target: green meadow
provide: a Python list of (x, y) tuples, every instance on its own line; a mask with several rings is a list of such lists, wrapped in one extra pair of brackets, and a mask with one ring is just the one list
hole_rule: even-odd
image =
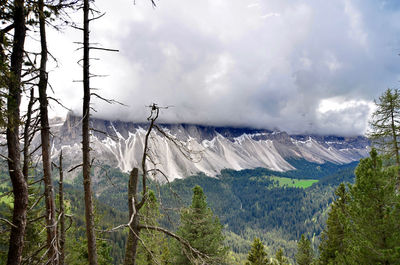
[(278, 186), (284, 186), (291, 187), (304, 188), (304, 189), (309, 187), (314, 183), (318, 182), (318, 180), (312, 179), (294, 179), (290, 178), (273, 176), (269, 176), (270, 179), (276, 181)]

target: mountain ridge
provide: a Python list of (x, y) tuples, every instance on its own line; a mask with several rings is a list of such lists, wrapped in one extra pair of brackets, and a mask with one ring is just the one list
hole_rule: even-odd
[[(263, 129), (228, 127), (221, 127), (187, 124), (160, 124), (159, 126), (174, 139), (175, 143), (169, 142), (159, 133), (152, 133), (150, 148), (155, 165), (166, 174), (170, 180), (177, 178), (182, 178), (202, 172), (210, 176), (216, 176), (223, 169), (231, 169), (238, 170), (262, 167), (277, 171), (293, 170), (295, 168), (287, 161), (290, 159), (303, 158), (308, 161), (320, 163), (329, 162), (340, 164), (350, 163), (368, 155), (369, 149), (369, 140), (362, 136), (353, 137), (309, 135), (290, 135), (286, 132)], [(112, 166), (117, 167), (126, 172), (139, 165), (143, 153), (144, 139), (148, 124), (107, 120), (92, 118), (90, 123), (93, 130), (91, 136), (93, 155), (100, 163), (106, 163)], [(80, 122), (81, 118), (69, 113), (63, 123), (58, 119), (52, 129), (54, 136), (52, 146), (53, 156), (57, 156), (62, 148), (66, 152), (73, 163), (79, 161), (80, 155), (80, 140), (81, 131)], [(187, 159), (188, 157), (197, 162), (195, 163)]]

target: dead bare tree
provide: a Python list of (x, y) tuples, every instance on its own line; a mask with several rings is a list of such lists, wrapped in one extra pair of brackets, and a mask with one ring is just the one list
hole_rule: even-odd
[(32, 119), (33, 106), (35, 101), (34, 91), (34, 87), (32, 87), (30, 92), (30, 96), (27, 110), (23, 136), (23, 174), (26, 180), (28, 180), (28, 173), (30, 161), (30, 151), (29, 149), (32, 138), (33, 137), (31, 137), (33, 133), (30, 131), (31, 127)]
[(129, 222), (129, 232), (127, 241), (126, 246), (126, 250), (124, 260), (124, 265), (135, 265), (137, 245), (138, 245), (139, 229), (138, 230), (139, 222), (139, 216), (136, 209), (137, 203), (137, 189), (139, 176), (138, 175), (138, 168), (134, 168), (130, 174), (128, 188), (128, 200), (130, 221)]
[(65, 261), (65, 252), (66, 234), (65, 221), (64, 198), (64, 188), (63, 184), (64, 178), (63, 165), (63, 161), (62, 148), (60, 151), (59, 160), (59, 164), (52, 163), (52, 165), (58, 169), (59, 173), (59, 192), (58, 190), (59, 196), (59, 220), (58, 225), (59, 229), (58, 234), (58, 241), (59, 249), (58, 247), (59, 255), (59, 259), (58, 264), (60, 265), (64, 265)]
[[(52, 14), (59, 15), (61, 9), (75, 5), (77, 1), (49, 1), (41, 0), (33, 1), (16, 0), (2, 2), (2, 13), (6, 9), (12, 16), (1, 14), (2, 19), (7, 18), (7, 24), (0, 32), (1, 41), (0, 46), (0, 56), (2, 69), (2, 88), (4, 84), (8, 91), (6, 96), (0, 95), (8, 100), (6, 113), (7, 119), (7, 128), (8, 162), (11, 181), (13, 186), (14, 200), (13, 224), (10, 235), (8, 258), (8, 264), (20, 264), (22, 260), (22, 251), (25, 246), (24, 241), (24, 234), (26, 230), (27, 224), (38, 220), (27, 220), (28, 206), (29, 202), (28, 175), (31, 155), (42, 146), (44, 178), (45, 182), (46, 217), (47, 239), (47, 254), (49, 259), (48, 264), (57, 264), (57, 252), (55, 203), (52, 188), (50, 158), (50, 131), (47, 110), (48, 100), (46, 92), (47, 86), (47, 77), (46, 66), (48, 53), (47, 49), (45, 25), (47, 15)], [(41, 116), (42, 144), (32, 152), (29, 148), (37, 129), (38, 119), (34, 120), (32, 117), (34, 112), (33, 107), (36, 101), (34, 94), (34, 88), (37, 84), (39, 90), (40, 112)], [(24, 50), (27, 27), (35, 28), (39, 24), (41, 53), (29, 52)], [(23, 91), (28, 84), (32, 87), (27, 112), (24, 119), (20, 114), (20, 105)], [(23, 165), (21, 170), (19, 127), (25, 122), (23, 137)], [(40, 69), (36, 68), (36, 64), (31, 60), (30, 55), (41, 56)], [(38, 15), (39, 22), (29, 15), (30, 11)], [(8, 45), (8, 35), (13, 37), (12, 43)], [(31, 208), (37, 205), (40, 201), (40, 197)], [(26, 65), (22, 62), (26, 59)], [(24, 180), (20, 179), (22, 174)], [(39, 78), (39, 83), (35, 82)], [(0, 120), (3, 121), (3, 115)]]
[[(143, 153), (141, 162), (142, 184), (142, 192), (141, 190), (142, 197), (140, 201), (138, 201), (138, 193), (139, 171), (136, 167), (131, 171), (129, 180), (128, 191), (128, 197), (129, 213), (130, 219), (128, 224), (129, 230), (124, 261), (124, 265), (135, 265), (137, 252), (138, 243), (140, 242), (144, 244), (140, 237), (140, 231), (143, 229), (161, 232), (177, 240), (191, 251), (187, 255), (189, 256), (193, 254), (202, 261), (209, 259), (208, 256), (193, 248), (186, 240), (175, 234), (161, 227), (142, 224), (141, 223), (139, 212), (146, 202), (148, 198), (147, 180), (149, 172), (160, 172), (158, 169), (147, 169), (147, 161), (152, 161), (152, 159), (149, 144), (150, 136), (154, 128), (162, 135), (165, 136), (174, 143), (179, 145), (182, 148), (178, 142), (173, 137), (166, 134), (161, 128), (156, 125), (156, 121), (159, 116), (160, 108), (155, 103), (150, 106), (151, 110), (151, 113), (147, 120), (151, 122), (145, 136)], [(187, 156), (190, 160), (190, 151), (183, 151)], [(166, 177), (162, 172), (162, 176)], [(190, 260), (193, 257), (189, 257)]]
[(63, 163), (62, 150), (60, 151), (59, 164), (59, 201), (60, 221), (60, 229), (59, 242), (59, 246), (60, 256), (59, 265), (64, 265), (65, 255), (65, 248), (66, 238), (65, 231), (66, 233), (65, 226), (65, 219), (64, 202), (63, 181)]
[(84, 92), (83, 105), (82, 136), (83, 174), (83, 180), (85, 204), (86, 234), (88, 242), (88, 256), (90, 265), (97, 265), (98, 263), (94, 225), (94, 220), (92, 196), (91, 177), (90, 172), (91, 168), (90, 163), (90, 139), (89, 130), (90, 108), (90, 74), (89, 53), (90, 49), (89, 44), (89, 17), (90, 5), (89, 0), (84, 0), (83, 3), (83, 88)]
[(40, 68), (38, 89), (39, 89), (40, 114), (41, 134), (41, 142), (42, 156), (44, 187), (44, 191), (46, 210), (47, 249), (48, 263), (52, 265), (58, 263), (58, 253), (56, 235), (57, 230), (56, 223), (56, 217), (55, 204), (53, 192), (53, 187), (51, 178), (52, 174), (51, 165), (50, 136), (50, 129), (48, 115), (48, 108), (47, 87), (48, 83), (47, 64), (48, 53), (46, 35), (46, 19), (44, 11), (44, 0), (38, 0), (39, 23), (40, 31), (41, 55)]
[(8, 86), (7, 109), (7, 133), (8, 159), (9, 173), (13, 187), (14, 201), (14, 205), (12, 222), (14, 225), (11, 229), (7, 262), (8, 265), (20, 264), (22, 259), (22, 252), (24, 245), (24, 235), (27, 221), (28, 191), (28, 187), (21, 168), (19, 133), (20, 117), (21, 89), (21, 75), (24, 52), (24, 46), (26, 33), (24, 0), (14, 0), (13, 21), (14, 30), (10, 72), (11, 76), (9, 77)]

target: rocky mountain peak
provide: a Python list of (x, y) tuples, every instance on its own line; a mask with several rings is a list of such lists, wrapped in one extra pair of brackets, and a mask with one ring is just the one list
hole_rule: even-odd
[[(327, 161), (340, 164), (349, 163), (368, 155), (369, 141), (363, 136), (351, 137), (306, 135), (290, 135), (285, 132), (262, 129), (206, 126), (190, 124), (160, 124), (164, 131), (176, 138), (181, 144), (202, 156), (195, 163), (187, 159), (178, 146), (167, 140), (159, 133), (154, 133), (151, 138), (150, 146), (156, 166), (165, 172), (170, 179), (186, 177), (201, 172), (211, 176), (218, 174), (222, 169), (229, 168), (237, 170), (259, 167), (263, 167), (278, 171), (287, 171), (295, 168), (287, 161), (293, 158), (305, 159), (312, 162), (323, 163)], [(149, 124), (107, 120), (91, 118), (93, 156), (101, 163), (117, 167), (124, 171), (128, 171), (138, 166), (142, 156), (144, 141), (144, 136)], [(53, 155), (57, 154), (62, 148), (64, 154), (70, 154), (72, 160), (80, 161), (81, 117), (69, 113), (62, 125), (54, 127)]]

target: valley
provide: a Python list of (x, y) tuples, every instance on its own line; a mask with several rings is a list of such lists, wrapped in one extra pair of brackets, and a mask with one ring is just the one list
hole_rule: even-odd
[[(175, 231), (179, 224), (179, 208), (184, 207), (190, 204), (192, 194), (191, 189), (196, 185), (200, 185), (203, 189), (209, 205), (224, 227), (225, 243), (232, 251), (232, 260), (230, 264), (243, 264), (252, 241), (255, 236), (261, 238), (266, 245), (271, 256), (281, 247), (292, 262), (296, 251), (298, 239), (302, 233), (311, 236), (315, 248), (319, 243), (319, 236), (325, 225), (330, 204), (334, 198), (334, 192), (339, 182), (354, 182), (354, 169), (359, 162), (341, 165), (329, 163), (321, 164), (309, 162), (305, 160), (296, 160), (296, 164), (299, 169), (286, 172), (278, 172), (261, 168), (238, 171), (232, 170), (223, 170), (220, 175), (211, 178), (203, 174), (196, 175), (183, 179), (176, 179), (169, 184), (150, 183), (150, 188), (159, 194), (160, 210), (163, 216), (159, 221), (161, 225)], [(128, 174), (124, 173), (117, 169), (108, 166), (97, 176), (101, 179), (95, 187), (96, 198), (101, 204), (121, 213), (127, 213), (127, 190)], [(108, 227), (112, 227), (124, 222), (115, 218), (108, 221)], [(77, 190), (81, 189), (81, 179), (76, 179), (72, 184)], [(299, 187), (300, 183), (310, 180), (315, 183), (307, 187)], [(285, 181), (282, 185), (277, 185), (278, 180)], [(113, 243), (113, 248), (119, 249), (118, 244)], [(287, 180), (292, 180), (298, 185), (290, 186), (292, 182)], [(123, 250), (112, 250), (119, 253)]]
[[(242, 264), (254, 237), (260, 237), (265, 243), (272, 255), (281, 247), (292, 262), (296, 251), (296, 243), (301, 234), (306, 234), (312, 237), (314, 246), (318, 246), (320, 234), (323, 230), (330, 204), (334, 200), (333, 192), (340, 182), (352, 182), (354, 178), (354, 171), (359, 159), (368, 154), (369, 142), (365, 137), (348, 137), (301, 135), (288, 135), (287, 133), (247, 128), (212, 127), (193, 125), (161, 124), (161, 128), (169, 135), (170, 141), (157, 132), (152, 133), (151, 144), (152, 161), (156, 161), (152, 166), (162, 171), (165, 175), (152, 176), (150, 186), (156, 193), (159, 200), (162, 217), (159, 221), (162, 226), (175, 231), (179, 224), (179, 209), (189, 205), (192, 194), (191, 190), (196, 185), (200, 185), (203, 189), (209, 205), (224, 227), (225, 243), (231, 250), (232, 264)], [(92, 134), (93, 152), (95, 158), (94, 177), (94, 194), (99, 203), (124, 215), (127, 211), (127, 195), (128, 171), (137, 166), (143, 147), (146, 124), (138, 124), (126, 122), (91, 119), (91, 125), (94, 129)], [(79, 133), (76, 129), (80, 119), (70, 113), (64, 122), (59, 121), (53, 128), (54, 135), (52, 147), (54, 160), (62, 149), (69, 168), (79, 161)], [(76, 171), (67, 174), (67, 182), (76, 190), (82, 189), (82, 176)], [(121, 224), (123, 220), (109, 219), (104, 225), (111, 227)], [(122, 253), (123, 249), (113, 242), (113, 253)], [(116, 259), (117, 265), (119, 259), (117, 254)], [(117, 238), (125, 238), (123, 234)]]

